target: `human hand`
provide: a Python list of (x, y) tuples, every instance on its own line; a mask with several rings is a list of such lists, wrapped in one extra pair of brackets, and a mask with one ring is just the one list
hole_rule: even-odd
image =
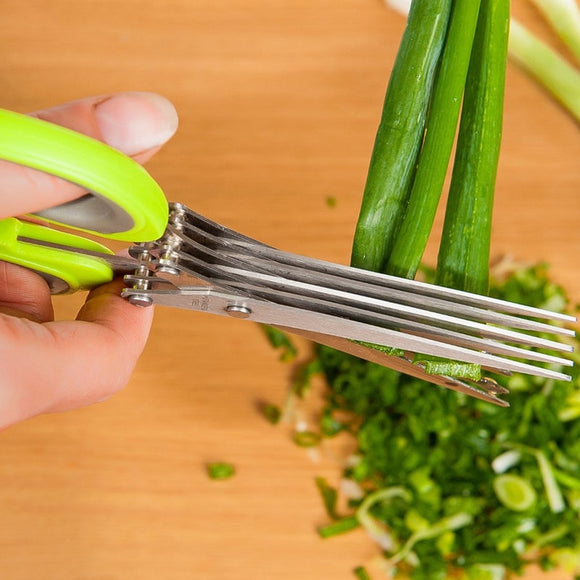
[[(48, 285), (39, 275), (18, 266), (0, 261), (0, 357), (2, 368), (0, 375), (0, 429), (40, 413), (69, 410), (102, 400), (115, 393), (126, 384), (144, 347), (152, 321), (153, 309), (135, 307), (120, 297), (122, 281), (117, 280), (91, 291), (75, 321), (55, 321)], [(148, 93), (122, 93), (116, 95), (84, 99), (32, 114), (37, 117), (67, 127), (105, 142), (142, 163), (154, 155), (175, 132), (177, 125), (177, 115), (172, 105), (162, 97)], [(0, 161), (0, 219), (37, 211), (75, 199), (84, 193), (79, 187), (52, 176), (24, 167)]]

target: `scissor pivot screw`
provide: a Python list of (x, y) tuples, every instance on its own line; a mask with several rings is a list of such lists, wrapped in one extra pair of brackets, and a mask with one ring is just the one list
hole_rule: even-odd
[(153, 303), (153, 299), (149, 296), (142, 294), (130, 294), (127, 299), (129, 303), (135, 306), (142, 307), (150, 307)]
[(230, 304), (225, 309), (228, 314), (233, 317), (242, 319), (247, 318), (251, 315), (252, 312), (251, 309), (246, 306), (242, 305)]

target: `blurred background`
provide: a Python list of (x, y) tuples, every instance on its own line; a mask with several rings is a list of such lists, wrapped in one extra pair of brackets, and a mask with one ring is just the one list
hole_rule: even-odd
[[(319, 540), (314, 529), (326, 521), (313, 476), (324, 475), (334, 484), (340, 475), (334, 457), (321, 456), (316, 462), (291, 443), (284, 429), (270, 426), (257, 411), (259, 401), (281, 402), (288, 383), (288, 368), (281, 364), (257, 325), (159, 308), (149, 344), (127, 389), (108, 401), (77, 412), (35, 418), (0, 434), (0, 578), (8, 580), (110, 580), (125, 579), (290, 580), (351, 579), (351, 569), (379, 552), (360, 531), (328, 541)], [(379, 0), (42, 0), (27, 1), (5, 0), (0, 29), (0, 106), (25, 113), (87, 96), (130, 90), (157, 91), (173, 101), (181, 118), (177, 136), (147, 165), (170, 199), (182, 202), (213, 219), (281, 249), (346, 263), (388, 77), (405, 22)], [(553, 277), (567, 287), (573, 300), (580, 301), (580, 171), (580, 137), (577, 124), (531, 80), (510, 64), (507, 85), (504, 139), (496, 196), (493, 255), (551, 264)], [(556, 40), (542, 26), (538, 13), (524, 0), (513, 1), (514, 14), (552, 43)], [(218, 460), (234, 462), (238, 474), (228, 481), (210, 481), (204, 464)], [(73, 318), (84, 296), (57, 298), (58, 317)], [(436, 243), (428, 249), (426, 260), (433, 263)]]

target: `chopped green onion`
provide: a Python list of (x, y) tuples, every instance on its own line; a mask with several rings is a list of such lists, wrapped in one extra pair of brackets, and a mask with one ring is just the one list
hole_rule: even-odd
[(325, 539), (348, 532), (360, 526), (360, 523), (355, 516), (347, 516), (325, 526), (318, 528), (318, 534)]
[(532, 550), (536, 550), (545, 546), (551, 544), (556, 541), (563, 537), (569, 533), (569, 525), (563, 524), (552, 529), (536, 538), (532, 546)]
[(466, 580), (504, 580), (506, 577), (506, 567), (500, 564), (475, 564), (467, 569)]
[(565, 505), (563, 496), (556, 479), (554, 469), (549, 461), (543, 451), (521, 444), (511, 444), (510, 447), (523, 451), (532, 455), (536, 458), (550, 509), (554, 513), (559, 513), (565, 510)]
[(363, 566), (357, 566), (353, 571), (354, 574), (358, 580), (371, 580), (371, 577)]
[(554, 475), (555, 480), (560, 484), (570, 489), (576, 490), (580, 490), (580, 477), (574, 477), (570, 474), (552, 467), (552, 471)]
[(536, 450), (535, 455), (537, 460), (550, 507), (551, 511), (554, 513), (559, 513), (565, 510), (565, 506), (563, 496), (555, 477), (552, 466), (542, 451)]
[(286, 332), (284, 332), (275, 327), (268, 325), (262, 325), (265, 334), (272, 347), (281, 351), (280, 359), (286, 362), (294, 360), (298, 351)]
[(520, 476), (511, 474), (502, 474), (495, 478), (493, 482), (493, 489), (500, 502), (509, 509), (515, 511), (526, 511), (536, 503), (536, 492), (529, 482)]
[(338, 519), (338, 516), (336, 512), (337, 490), (329, 485), (323, 477), (317, 477), (315, 480), (316, 485), (321, 495), (327, 513), (331, 519)]
[(495, 473), (500, 474), (505, 472), (512, 467), (519, 463), (521, 459), (521, 451), (511, 449), (503, 453), (498, 456), (492, 461), (491, 466)]
[(231, 477), (235, 474), (235, 468), (232, 463), (222, 462), (214, 462), (210, 463), (206, 466), (208, 475), (211, 479), (220, 480), (227, 479)]
[(380, 526), (370, 513), (371, 508), (378, 503), (389, 501), (395, 497), (399, 497), (407, 501), (411, 501), (411, 493), (403, 487), (395, 486), (377, 490), (367, 495), (357, 510), (356, 516), (361, 525), (366, 529), (367, 533), (385, 549), (392, 549), (394, 545), (393, 539), (384, 528)]
[(390, 558), (390, 562), (393, 564), (403, 560), (407, 557), (416, 543), (423, 540), (436, 537), (448, 531), (452, 531), (468, 525), (473, 521), (473, 517), (469, 513), (462, 512), (441, 519), (429, 527), (413, 533), (401, 549), (401, 550)]
[(575, 574), (574, 580), (577, 580), (580, 575), (580, 552), (572, 548), (561, 548), (554, 551), (550, 556), (550, 560), (562, 569), (566, 573)]
[(279, 406), (269, 403), (264, 403), (261, 409), (264, 416), (270, 423), (274, 425), (279, 423), (282, 415), (282, 412)]
[(294, 443), (299, 446), (307, 448), (311, 447), (315, 447), (320, 442), (321, 436), (318, 434), (311, 431), (301, 431), (294, 433), (293, 438)]
[[(335, 435), (336, 429), (323, 430), (322, 426), (329, 416), (339, 417), (347, 426), (343, 437), (352, 437), (353, 450), (342, 466), (342, 477), (356, 485), (358, 493), (351, 494), (344, 486), (321, 494), (328, 507), (337, 505), (334, 490), (346, 504), (355, 507), (355, 514), (332, 522), (320, 532), (323, 537), (347, 532), (361, 524), (370, 537), (385, 551), (382, 563), (396, 577), (412, 577), (416, 580), (463, 577), (467, 580), (494, 580), (520, 574), (530, 564), (540, 566), (571, 565), (570, 552), (561, 552), (563, 545), (580, 554), (580, 421), (577, 417), (562, 425), (559, 411), (580, 402), (580, 364), (571, 369), (572, 382), (555, 382), (553, 388), (546, 390), (544, 382), (523, 374), (519, 388), (511, 393), (509, 412), (452, 391), (438, 392), (428, 383), (325, 347), (316, 347), (316, 359), (328, 386), (318, 422), (310, 428), (324, 437)], [(500, 277), (492, 277), (491, 296), (540, 306), (550, 296), (558, 295), (568, 304), (564, 289), (551, 282), (544, 264), (524, 268), (502, 264)], [(536, 499), (526, 512), (507, 509), (494, 491), (493, 480), (500, 476), (516, 475), (533, 488)], [(442, 530), (433, 524), (460, 513), (473, 517), (472, 523), (459, 528)], [(500, 385), (512, 385), (513, 377), (497, 376)], [(564, 511), (552, 511), (559, 497), (563, 501)], [(415, 535), (424, 530), (437, 535), (429, 538)], [(433, 273), (425, 272), (425, 282), (433, 282)], [(578, 350), (578, 339), (565, 339)], [(401, 551), (412, 536), (414, 544)], [(390, 557), (399, 553), (399, 562), (392, 562)], [(545, 458), (538, 460), (538, 450)]]

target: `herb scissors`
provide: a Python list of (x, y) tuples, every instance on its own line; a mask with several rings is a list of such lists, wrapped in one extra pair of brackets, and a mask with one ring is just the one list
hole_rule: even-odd
[[(561, 354), (572, 350), (565, 340), (575, 332), (566, 326), (574, 317), (420, 282), (371, 272), (284, 252), (227, 228), (178, 203), (168, 203), (160, 186), (138, 163), (104, 144), (59, 126), (10, 111), (0, 110), (0, 158), (55, 175), (82, 186), (87, 193), (78, 199), (31, 215), (48, 222), (48, 226), (12, 217), (0, 221), (0, 259), (34, 270), (46, 279), (53, 294), (89, 289), (124, 273), (127, 286), (122, 295), (133, 304), (144, 306), (155, 304), (240, 318), (276, 327), (422, 379), (505, 407), (509, 403), (497, 396), (508, 392), (492, 378), (461, 378), (429, 373), (425, 361), (413, 362), (415, 354), (481, 365), (484, 370), (501, 374), (519, 372), (557, 380), (569, 380), (564, 370), (573, 363)], [(50, 226), (54, 225), (132, 244), (127, 258), (115, 255), (109, 248), (86, 237)]]

